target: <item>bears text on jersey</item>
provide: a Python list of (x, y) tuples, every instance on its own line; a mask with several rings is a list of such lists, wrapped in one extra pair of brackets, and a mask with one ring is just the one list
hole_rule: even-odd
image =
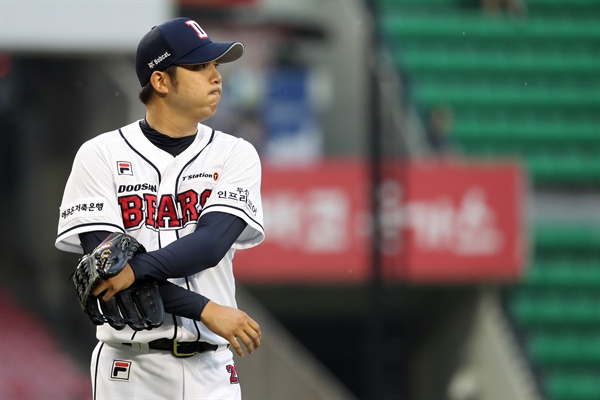
[(127, 229), (134, 229), (144, 225), (149, 228), (157, 229), (174, 228), (178, 229), (192, 222), (194, 223), (198, 220), (200, 213), (212, 191), (207, 189), (200, 194), (193, 190), (188, 190), (175, 196), (171, 194), (164, 194), (159, 197), (153, 193), (131, 194), (120, 196), (118, 198), (118, 203), (122, 214), (124, 227)]

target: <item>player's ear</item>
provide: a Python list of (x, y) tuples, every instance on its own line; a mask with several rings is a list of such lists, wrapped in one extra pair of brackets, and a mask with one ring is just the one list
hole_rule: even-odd
[(168, 74), (162, 71), (154, 71), (150, 78), (150, 82), (154, 89), (158, 94), (163, 94), (163, 95), (168, 93), (168, 82), (169, 78)]

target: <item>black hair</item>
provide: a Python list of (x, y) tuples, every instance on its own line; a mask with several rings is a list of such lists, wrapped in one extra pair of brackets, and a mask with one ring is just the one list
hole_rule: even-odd
[[(144, 104), (147, 104), (152, 97), (154, 93), (154, 89), (151, 83), (149, 82), (143, 86), (138, 95), (139, 100)], [(174, 86), (177, 86), (176, 69), (176, 65), (169, 65), (163, 72), (167, 73), (167, 74), (173, 83)]]

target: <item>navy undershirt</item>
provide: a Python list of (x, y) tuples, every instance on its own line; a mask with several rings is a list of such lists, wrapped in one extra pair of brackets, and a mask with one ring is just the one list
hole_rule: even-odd
[(148, 140), (157, 147), (175, 157), (180, 154), (192, 144), (196, 138), (196, 134), (179, 138), (175, 138), (165, 135), (150, 127), (146, 120), (144, 118), (139, 124), (142, 131)]
[[(140, 254), (130, 260), (130, 264), (135, 274), (136, 281), (150, 278), (157, 280), (165, 311), (171, 314), (198, 320), (209, 299), (201, 295), (167, 281), (168, 278), (177, 278), (189, 276), (216, 265), (225, 255), (248, 224), (242, 219), (234, 215), (220, 212), (212, 212), (202, 215), (198, 222), (195, 232), (179, 239), (161, 249)], [(193, 142), (195, 135), (182, 138), (173, 138), (152, 129), (145, 120), (140, 122), (140, 127), (145, 136), (155, 145), (175, 157), (186, 149)], [(96, 231), (79, 234), (79, 238), (85, 254), (88, 254), (110, 234), (106, 231)]]

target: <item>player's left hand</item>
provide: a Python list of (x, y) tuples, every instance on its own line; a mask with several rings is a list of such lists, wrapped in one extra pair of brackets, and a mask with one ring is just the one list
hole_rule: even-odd
[(238, 339), (244, 344), (249, 354), (252, 354), (260, 345), (262, 335), (259, 324), (248, 316), (245, 312), (235, 308), (223, 306), (213, 302), (209, 301), (206, 305), (201, 315), (201, 321), (213, 332), (229, 341), (233, 348), (240, 357), (244, 357), (244, 353)]

